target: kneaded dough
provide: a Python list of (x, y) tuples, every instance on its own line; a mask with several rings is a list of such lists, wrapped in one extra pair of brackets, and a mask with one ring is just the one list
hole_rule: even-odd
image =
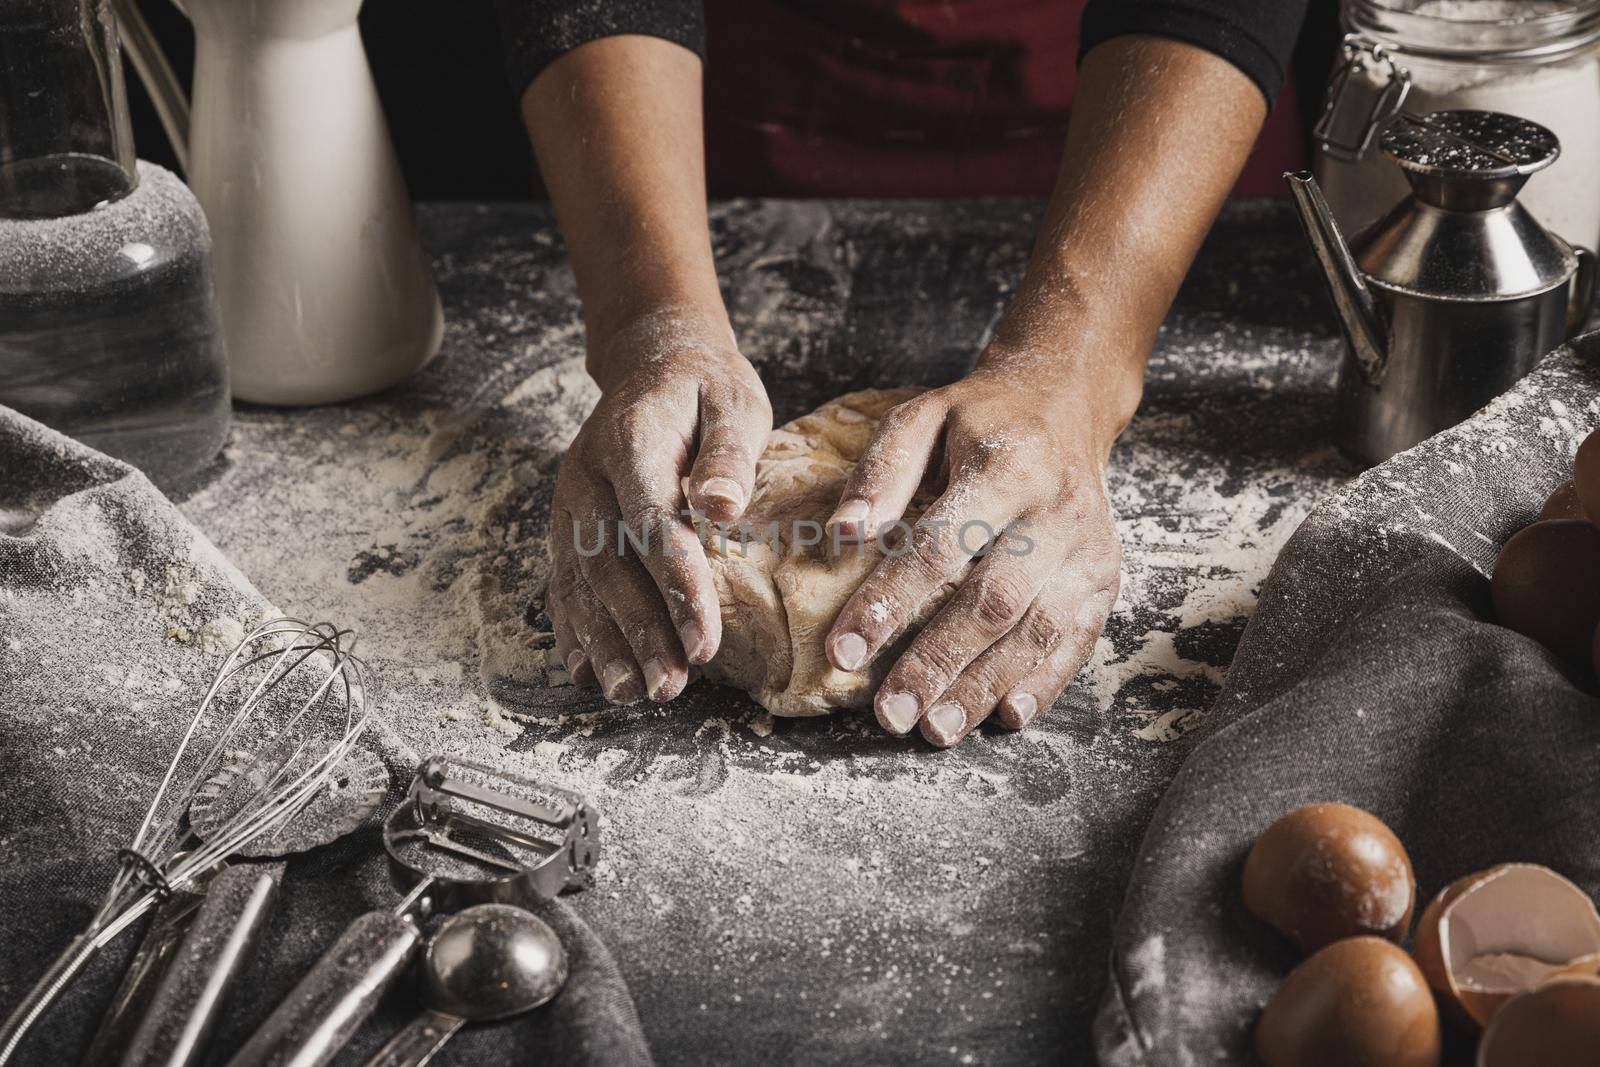
[[(860, 547), (848, 544), (831, 560), (828, 544), (796, 544), (795, 523), (810, 519), (820, 526), (838, 505), (846, 478), (861, 456), (878, 422), (890, 409), (923, 391), (917, 387), (849, 393), (776, 430), (758, 461), (754, 491), (742, 523), (751, 530), (729, 529), (726, 538), (711, 536), (706, 551), (721, 603), (723, 634), (718, 654), (702, 668), (703, 677), (744, 689), (776, 716), (809, 716), (869, 705), (881, 679), (900, 651), (955, 588), (955, 581), (936, 591), (876, 658), (859, 672), (844, 672), (831, 666), (823, 646), (839, 610), (886, 553), (872, 538)], [(927, 501), (919, 498), (903, 516), (913, 522)]]

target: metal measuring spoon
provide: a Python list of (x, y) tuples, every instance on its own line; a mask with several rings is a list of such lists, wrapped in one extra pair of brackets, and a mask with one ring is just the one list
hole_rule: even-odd
[(433, 1006), (419, 1015), (367, 1062), (366, 1067), (423, 1067), (464, 1023), (504, 1019), (543, 1005), (559, 992), (567, 977), (568, 965), (562, 942), (547, 924), (523, 909), (503, 904), (482, 904), (465, 909), (445, 921), (430, 940), (423, 961), (427, 998)]

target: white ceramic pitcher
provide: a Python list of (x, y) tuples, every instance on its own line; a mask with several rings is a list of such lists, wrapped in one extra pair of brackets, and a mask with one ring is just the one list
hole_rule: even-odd
[[(356, 23), (362, 0), (180, 0), (197, 36), (191, 118), (187, 131), (188, 181), (205, 211), (213, 236), (215, 277), (234, 396), (268, 404), (316, 404), (358, 397), (404, 381), (437, 353), (443, 317)], [(167, 69), (130, 0), (120, 0), (127, 46), (148, 85)], [(150, 84), (170, 133), (180, 143), (186, 138), (171, 85)]]

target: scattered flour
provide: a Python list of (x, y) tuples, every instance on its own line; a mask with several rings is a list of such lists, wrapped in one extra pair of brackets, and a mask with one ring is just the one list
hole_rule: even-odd
[[(603, 862), (582, 909), (628, 966), (650, 1025), (716, 1029), (756, 1012), (801, 1012), (814, 1023), (811, 1054), (848, 1059), (843, 1043), (916, 1033), (905, 1055), (924, 1060), (984, 1059), (971, 1035), (1005, 1025), (1020, 1048), (1056, 1049), (1084, 1035), (1064, 1032), (1057, 986), (1080, 982), (1078, 962), (1106, 948), (1107, 923), (1150, 804), (1183, 755), (1182, 735), (1209, 709), (1273, 556), (1317, 498), (1351, 473), (1320, 441), (1336, 339), (1311, 278), (1289, 314), (1262, 300), (1301, 259), (1290, 218), (1240, 207), (1224, 253), (1202, 268), (1152, 360), (1147, 403), (1114, 454), (1108, 483), (1125, 554), (1123, 593), (1090, 667), (1057, 706), (1021, 735), (979, 735), (947, 754), (888, 738), (862, 715), (777, 723), (740, 694), (701, 685), (669, 706), (608, 707), (594, 692), (565, 685), (542, 615), (548, 504), (559, 457), (598, 395), (584, 372), (572, 281), (542, 229), (485, 225), (465, 206), (436, 214), (477, 237), (441, 252), (437, 272), (452, 315), (441, 356), (411, 387), (353, 405), (295, 411), (241, 408), (222, 475), (182, 503), (188, 516), (278, 604), (356, 627), (382, 696), (381, 711), (407, 743), (561, 781), (588, 794), (605, 814)], [(1025, 256), (1036, 216), (999, 206), (969, 217), (800, 203), (719, 207), (715, 225), (741, 340), (767, 380), (780, 422), (867, 382), (843, 342), (896, 353), (892, 340), (840, 329), (841, 307), (892, 308), (917, 357), (967, 361)], [(963, 264), (964, 304), (939, 296), (951, 275), (939, 256), (905, 252), (951, 239), (990, 250), (991, 261)], [(893, 251), (894, 293), (873, 295), (873, 258)], [(142, 595), (168, 597), (165, 574), (144, 574)], [(216, 613), (189, 613), (182, 624), (197, 633)], [(953, 313), (967, 325), (943, 352)], [(983, 916), (1007, 917), (991, 935)], [(769, 975), (788, 975), (780, 997)]]

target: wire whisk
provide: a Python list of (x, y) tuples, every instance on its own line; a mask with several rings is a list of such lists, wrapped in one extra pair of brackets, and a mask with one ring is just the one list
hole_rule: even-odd
[[(312, 801), (359, 739), (371, 719), (363, 662), (354, 656), (355, 633), (326, 623), (310, 624), (294, 618), (275, 618), (249, 631), (224, 660), (182, 737), (132, 842), (115, 853), (119, 865), (104, 899), (85, 930), (73, 940), (0, 1027), (0, 1066), (10, 1061), (26, 1035), (97, 953), (170, 894), (194, 885), (216, 865), (260, 836), (274, 833)], [(249, 752), (262, 772), (233, 800), (228, 816), (202, 841), (190, 829), (186, 815), (196, 793), (230, 754)]]

